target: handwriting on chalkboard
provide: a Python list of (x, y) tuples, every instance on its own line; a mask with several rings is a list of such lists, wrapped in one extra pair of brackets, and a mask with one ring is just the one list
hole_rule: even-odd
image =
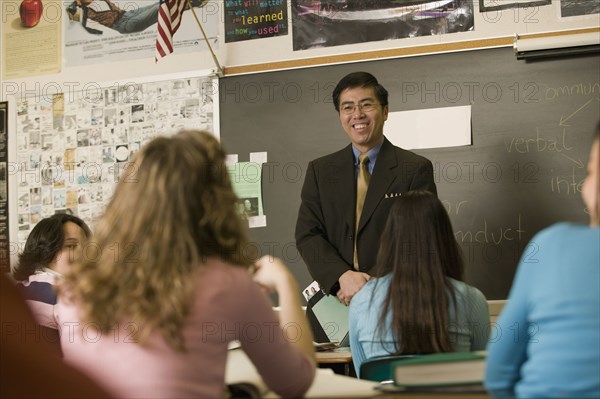
[(543, 137), (540, 132), (538, 127), (535, 138), (514, 137), (509, 141), (505, 141), (505, 146), (508, 152), (510, 153), (514, 151), (519, 153), (540, 152), (560, 152), (572, 150), (574, 146), (567, 144), (567, 132), (565, 128), (562, 129), (562, 135), (559, 137)]
[[(505, 226), (495, 227), (490, 227), (487, 220), (484, 218), (481, 224), (473, 229), (465, 230), (464, 229), (454, 230), (455, 237), (459, 243), (463, 243), (467, 242), (485, 244), (494, 244), (498, 245), (505, 241), (522, 241), (524, 231), (522, 225), (521, 215), (519, 212), (514, 218), (513, 222), (509, 217)], [(441, 201), (451, 218), (460, 214), (463, 210), (471, 208), (470, 201), (463, 200), (457, 201), (454, 205), (451, 201), (445, 200)]]
[(600, 83), (596, 82), (588, 82), (586, 83), (579, 83), (571, 85), (566, 85), (555, 87), (548, 87), (545, 92), (545, 97), (549, 100), (553, 100), (559, 97), (568, 96), (587, 96), (596, 94), (600, 94)]
[(225, 43), (247, 40), (285, 35), (288, 33), (287, 0), (225, 0)]
[(551, 176), (550, 183), (551, 187), (551, 191), (556, 194), (572, 195), (581, 193), (584, 181), (585, 181), (585, 172), (581, 171), (578, 173), (576, 173), (576, 168), (572, 166), (572, 173), (569, 177), (556, 175), (557, 176)]
[(522, 241), (524, 231), (522, 225), (521, 214), (519, 213), (514, 219), (512, 223), (502, 226), (490, 227), (487, 220), (484, 218), (480, 226), (469, 230), (459, 230), (455, 231), (455, 237), (459, 243), (470, 242), (475, 242), (483, 244), (494, 244), (498, 245), (505, 241), (511, 241), (515, 240)]

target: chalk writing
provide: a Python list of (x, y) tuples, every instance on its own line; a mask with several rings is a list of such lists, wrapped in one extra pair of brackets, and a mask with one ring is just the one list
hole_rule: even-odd
[(564, 127), (562, 134), (559, 138), (548, 138), (542, 137), (538, 128), (536, 128), (536, 138), (514, 137), (509, 141), (511, 142), (505, 141), (505, 146), (508, 153), (510, 153), (514, 151), (522, 154), (532, 152), (560, 152), (572, 150), (574, 147), (567, 144), (567, 133)]
[(545, 93), (546, 99), (552, 100), (558, 97), (567, 96), (579, 96), (583, 95), (585, 96), (593, 94), (600, 94), (600, 82), (579, 83), (571, 85), (565, 85), (558, 87), (548, 87)]
[(494, 244), (499, 244), (505, 241), (522, 240), (523, 234), (526, 231), (522, 229), (521, 214), (518, 214), (514, 225), (510, 226), (502, 226), (490, 228), (486, 219), (483, 219), (483, 226), (476, 230), (459, 230), (455, 232), (455, 236), (458, 242), (475, 242), (485, 244), (493, 243)]
[(462, 206), (468, 204), (468, 201), (462, 200), (460, 201), (453, 207), (451, 202), (447, 200), (441, 200), (442, 203), (446, 209), (448, 213), (448, 214), (452, 215), (453, 214), (458, 215)]
[(596, 104), (600, 99), (598, 98), (596, 99), (592, 98), (576, 110), (566, 117), (562, 116), (561, 117), (559, 122), (559, 126), (571, 126), (567, 124), (567, 121), (576, 115), (577, 113), (585, 108), (591, 103), (595, 100)]
[(554, 193), (558, 194), (571, 195), (581, 193), (584, 180), (585, 180), (585, 176), (576, 176), (576, 169), (577, 168), (573, 167), (571, 176), (567, 177), (557, 176), (552, 176), (550, 180), (551, 190)]

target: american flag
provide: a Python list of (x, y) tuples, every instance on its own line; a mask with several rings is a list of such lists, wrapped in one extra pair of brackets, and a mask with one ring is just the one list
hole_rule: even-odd
[(155, 62), (173, 52), (173, 36), (178, 29), (181, 23), (181, 18), (186, 4), (186, 0), (160, 0), (158, 19)]

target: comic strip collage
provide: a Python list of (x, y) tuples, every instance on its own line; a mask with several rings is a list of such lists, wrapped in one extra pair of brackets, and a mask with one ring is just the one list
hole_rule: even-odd
[(111, 196), (117, 181), (132, 172), (131, 160), (137, 150), (149, 140), (158, 135), (169, 135), (183, 128), (192, 128), (213, 131), (213, 78), (197, 77), (157, 82), (116, 84), (110, 87), (95, 87), (77, 92), (55, 94), (45, 97), (27, 98), (17, 103), (17, 131), (23, 132), (17, 136), (17, 161), (12, 171), (17, 177), (18, 225), (18, 241), (22, 244), (35, 224), (40, 220), (57, 212), (66, 212), (79, 216), (92, 227), (103, 211)]

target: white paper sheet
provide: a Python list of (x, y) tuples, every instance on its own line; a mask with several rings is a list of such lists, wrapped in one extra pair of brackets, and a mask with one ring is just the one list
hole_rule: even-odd
[(384, 135), (395, 145), (407, 149), (420, 149), (462, 146), (472, 144), (471, 133), (471, 105), (465, 106), (450, 107), (396, 112), (390, 112), (384, 127)]

